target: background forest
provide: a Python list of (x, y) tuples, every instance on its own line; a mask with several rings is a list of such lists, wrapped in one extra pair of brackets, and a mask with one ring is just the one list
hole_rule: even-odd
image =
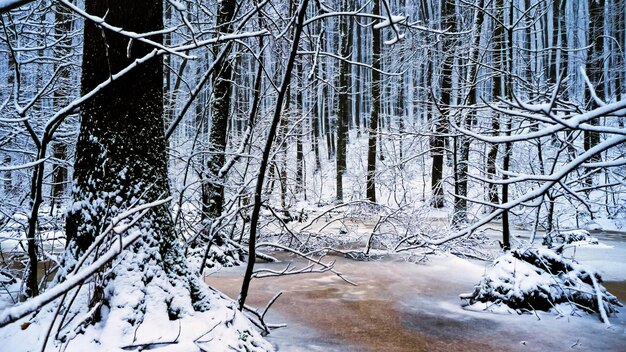
[[(166, 302), (164, 319), (182, 319), (188, 311), (210, 311), (211, 302), (222, 301), (224, 311), (243, 310), (255, 261), (249, 261), (237, 303), (198, 286), (196, 275), (217, 266), (241, 265), (247, 255), (272, 262), (273, 256), (256, 250), (271, 248), (294, 252), (312, 260), (315, 266), (301, 272), (336, 270), (312, 256), (330, 248), (354, 257), (370, 256), (370, 250), (407, 251), (419, 256), (441, 251), (484, 260), (482, 227), (496, 225), (504, 251), (520, 245), (511, 233), (515, 229), (531, 231), (530, 240), (549, 244), (566, 229), (622, 231), (626, 223), (626, 99), (626, 7), (623, 0), (383, 0), (133, 1), (110, 0), (101, 4), (72, 0), (0, 1), (0, 226), (2, 257), (0, 276), (5, 306), (25, 300), (31, 307), (0, 314), (0, 327), (17, 320), (63, 295), (50, 314), (63, 317), (58, 324), (53, 320), (47, 335), (64, 344), (104, 317), (124, 319), (132, 327), (152, 312), (150, 302)], [(240, 349), (271, 349), (240, 313), (233, 313)], [(374, 219), (370, 235), (354, 250), (348, 222), (363, 217)], [(129, 286), (143, 292), (130, 319), (114, 309)], [(74, 301), (68, 293), (76, 287), (85, 304), (76, 310), (89, 316), (67, 328), (65, 321)], [(342, 225), (330, 232), (315, 223), (326, 216)], [(261, 314), (247, 312), (259, 329), (269, 331)]]

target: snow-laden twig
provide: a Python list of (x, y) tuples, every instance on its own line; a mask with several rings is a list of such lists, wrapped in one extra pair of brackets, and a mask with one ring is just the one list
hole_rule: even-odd
[(24, 5), (34, 1), (35, 0), (0, 0), (0, 14), (7, 12)]
[(593, 273), (589, 273), (590, 278), (591, 278), (596, 295), (599, 313), (603, 322), (607, 327), (611, 325), (610, 323), (604, 306), (603, 295), (599, 287), (597, 280), (595, 276), (595, 273), (591, 272)]
[(4, 166), (0, 165), (0, 171), (13, 171), (32, 167), (36, 166), (48, 160), (48, 157), (47, 157), (35, 161), (19, 165), (10, 165)]
[(131, 40), (136, 40), (147, 44), (159, 49), (161, 49), (173, 55), (179, 56), (185, 59), (196, 59), (196, 57), (188, 55), (183, 52), (176, 51), (164, 46), (163, 44), (157, 42), (146, 38), (146, 37), (173, 32), (177, 28), (170, 28), (158, 31), (146, 33), (138, 33), (124, 30), (123, 28), (114, 26), (107, 23), (104, 18), (89, 14), (77, 6), (66, 0), (57, 0), (68, 8), (87, 20), (92, 22), (99, 26), (100, 26), (111, 31), (127, 37)]
[[(591, 82), (586, 73), (584, 66), (581, 65), (579, 69), (580, 72), (588, 88), (590, 94), (595, 103), (599, 106), (606, 106), (606, 104), (603, 100), (599, 98), (597, 94), (594, 86)], [(598, 40), (602, 40), (604, 39), (600, 39)], [(599, 39), (594, 39), (597, 40)]]
[(613, 147), (626, 143), (626, 136), (616, 136), (602, 142), (591, 148), (563, 166), (560, 170), (556, 170), (550, 175), (545, 178), (545, 182), (538, 188), (530, 191), (519, 197), (506, 203), (493, 205), (498, 209), (491, 213), (470, 226), (447, 237), (434, 241), (424, 240), (424, 244), (439, 245), (449, 241), (466, 235), (483, 226), (499, 216), (504, 212), (525, 203), (542, 196), (568, 174), (579, 167), (593, 156)]
[[(324, 263), (319, 259), (314, 258), (310, 255), (301, 252), (286, 246), (275, 243), (263, 242), (256, 245), (257, 248), (268, 247), (272, 247), (280, 249), (297, 255), (321, 266), (325, 271), (329, 271), (336, 275), (344, 281), (354, 286), (358, 286), (359, 285), (352, 281), (347, 278), (341, 273), (334, 270), (334, 260), (328, 263)], [(308, 271), (310, 265), (306, 267)]]
[[(453, 127), (462, 133), (484, 142), (498, 144), (523, 141), (549, 136), (561, 131), (568, 129), (568, 127), (562, 124), (554, 124), (537, 131), (516, 135), (506, 136), (488, 136), (474, 132), (451, 123)], [(573, 129), (579, 129), (584, 124), (594, 119), (612, 115), (626, 115), (626, 99), (612, 103), (584, 113), (578, 114), (564, 120), (563, 121)], [(532, 113), (527, 116), (533, 118)]]

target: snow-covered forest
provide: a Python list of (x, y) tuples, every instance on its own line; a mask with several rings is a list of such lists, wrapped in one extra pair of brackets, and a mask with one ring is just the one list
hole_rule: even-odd
[(626, 339), (626, 318), (620, 300), (626, 299), (626, 4), (623, 0), (101, 0), (0, 0), (0, 351), (361, 351), (622, 350)]

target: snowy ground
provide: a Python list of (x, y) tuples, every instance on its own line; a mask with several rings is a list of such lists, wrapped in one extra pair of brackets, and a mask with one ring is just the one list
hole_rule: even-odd
[[(423, 257), (407, 253), (393, 254), (377, 250), (384, 257), (369, 261), (357, 261), (330, 254), (325, 260), (336, 260), (335, 268), (359, 285), (353, 287), (331, 273), (259, 279), (253, 281), (247, 304), (262, 308), (279, 290), (284, 292), (267, 315), (267, 323), (287, 323), (287, 327), (273, 331), (268, 340), (283, 351), (496, 351), (504, 349), (514, 351), (576, 350), (589, 351), (622, 351), (626, 338), (626, 308), (611, 319), (612, 327), (606, 328), (595, 315), (557, 317), (556, 313), (539, 313), (535, 315), (500, 314), (464, 310), (458, 294), (470, 292), (479, 281), (489, 262), (462, 259), (448, 254), (430, 256), (421, 264), (410, 262)], [(564, 252), (601, 273), (608, 289), (622, 301), (626, 301), (626, 235), (618, 232), (598, 232), (592, 234), (599, 239), (600, 244), (571, 247)], [(306, 230), (316, 233), (322, 232), (336, 236), (336, 244), (342, 248), (363, 249), (379, 214), (364, 218), (323, 218)], [(235, 299), (239, 293), (244, 267), (221, 268), (206, 278), (206, 282)], [(498, 254), (499, 225), (495, 222), (486, 230), (487, 240), (483, 253), (494, 256)], [(256, 266), (280, 270), (288, 263), (304, 266), (306, 261), (281, 253), (271, 253), (283, 262)], [(447, 220), (443, 211), (428, 213), (430, 225), (418, 225), (428, 230), (440, 229)], [(186, 334), (195, 334), (206, 324), (199, 315), (186, 321), (192, 325), (184, 329)], [(530, 233), (516, 230), (512, 246), (529, 240)], [(170, 340), (178, 328), (163, 326), (161, 330), (163, 340)]]
[[(626, 343), (626, 307), (616, 316), (611, 318), (612, 327), (607, 328), (594, 315), (558, 317), (553, 312), (534, 315), (501, 315), (463, 310), (459, 294), (473, 291), (489, 263), (446, 255), (429, 256), (426, 262), (417, 264), (406, 261), (422, 259), (422, 255), (406, 252), (390, 255), (380, 250), (394, 245), (405, 230), (404, 226), (394, 227), (393, 220), (382, 225), (376, 233), (388, 233), (391, 239), (386, 244), (384, 236), (376, 236), (381, 241), (374, 247), (386, 255), (378, 260), (362, 262), (335, 256), (326, 258), (337, 261), (335, 268), (359, 284), (351, 286), (330, 273), (253, 280), (247, 304), (262, 308), (278, 291), (285, 291), (267, 315), (267, 323), (288, 323), (287, 327), (273, 331), (268, 339), (283, 351), (539, 351), (581, 350), (588, 351), (623, 351)], [(359, 205), (324, 218), (301, 232), (314, 234), (311, 240), (321, 239), (338, 248), (364, 249), (377, 221), (397, 209), (402, 209), (402, 224), (429, 236), (449, 233), (450, 208), (435, 210), (429, 207), (429, 158), (425, 156), (413, 159), (402, 168), (394, 166), (399, 161), (390, 156), (380, 163), (378, 202), (387, 207), (381, 210)], [(626, 235), (603, 232), (592, 234), (600, 240), (600, 245), (571, 248), (565, 252), (600, 272), (605, 280), (611, 280), (605, 286), (622, 301), (626, 301)], [(323, 158), (321, 170), (313, 174), (314, 164), (309, 153), (308, 158), (307, 200), (289, 195), (286, 206), (295, 215), (308, 212), (309, 219), (334, 205), (334, 164)], [(348, 171), (344, 178), (344, 201), (359, 202), (365, 195), (364, 186), (366, 139), (353, 138), (349, 150)], [(571, 216), (575, 211), (560, 202), (556, 216), (561, 227), (624, 231), (626, 219), (596, 219), (594, 223)], [(224, 268), (205, 279), (209, 284), (235, 298), (239, 293), (244, 267)], [(18, 214), (0, 235), (0, 249), (4, 252), (23, 252), (25, 245), (23, 230), (26, 217)], [(61, 229), (45, 228), (42, 233), (46, 250), (57, 253), (64, 247)], [(204, 330), (210, 317), (198, 314), (184, 322), (191, 324), (182, 334), (198, 336)], [(476, 248), (488, 255), (497, 255), (498, 223), (489, 225), (486, 249)], [(178, 332), (178, 326), (151, 324), (155, 330), (153, 335), (164, 341), (172, 340)], [(260, 229), (265, 235), (278, 234), (268, 240), (290, 239), (283, 228), (275, 221)], [(289, 262), (306, 266), (305, 261), (277, 253), (283, 262), (258, 266), (280, 270)], [(512, 218), (515, 225), (530, 229), (534, 211), (528, 211)], [(470, 219), (474, 220), (482, 214), (480, 206), (473, 206)], [(278, 192), (275, 188), (268, 204), (278, 205)], [(300, 233), (305, 223), (292, 223), (294, 233)], [(530, 233), (517, 231), (517, 240), (527, 240)], [(481, 199), (478, 187), (473, 187), (471, 196)], [(2, 328), (0, 335), (6, 336), (8, 330)], [(219, 312), (229, 312), (220, 304)], [(0, 344), (0, 352), (7, 348)], [(385, 148), (395, 150), (391, 144)]]

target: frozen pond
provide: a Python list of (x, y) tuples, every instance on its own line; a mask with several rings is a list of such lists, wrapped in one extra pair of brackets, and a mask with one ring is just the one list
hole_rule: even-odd
[[(336, 260), (336, 269), (358, 284), (353, 287), (330, 273), (255, 279), (252, 284), (247, 304), (262, 308), (278, 291), (285, 291), (266, 316), (267, 323), (288, 323), (287, 327), (273, 331), (268, 338), (283, 351), (550, 351), (573, 350), (596, 351), (624, 351), (626, 344), (626, 308), (621, 308), (621, 313), (611, 319), (612, 326), (608, 329), (594, 315), (558, 317), (552, 313), (540, 313), (536, 315), (501, 315), (463, 310), (458, 295), (472, 290), (484, 271), (486, 263), (469, 261), (449, 256), (434, 256), (425, 264), (408, 263), (398, 254), (377, 261), (361, 262), (335, 256), (325, 258)], [(602, 246), (577, 248), (576, 257), (585, 263), (594, 265), (612, 281), (606, 285), (622, 302), (626, 301), (626, 272), (623, 268), (626, 260), (626, 246), (622, 237), (602, 237), (596, 234), (601, 239)], [(224, 268), (205, 279), (209, 284), (236, 298), (239, 291), (243, 268)], [(302, 267), (307, 262), (282, 254), (283, 262), (256, 265), (279, 270), (289, 263)]]

